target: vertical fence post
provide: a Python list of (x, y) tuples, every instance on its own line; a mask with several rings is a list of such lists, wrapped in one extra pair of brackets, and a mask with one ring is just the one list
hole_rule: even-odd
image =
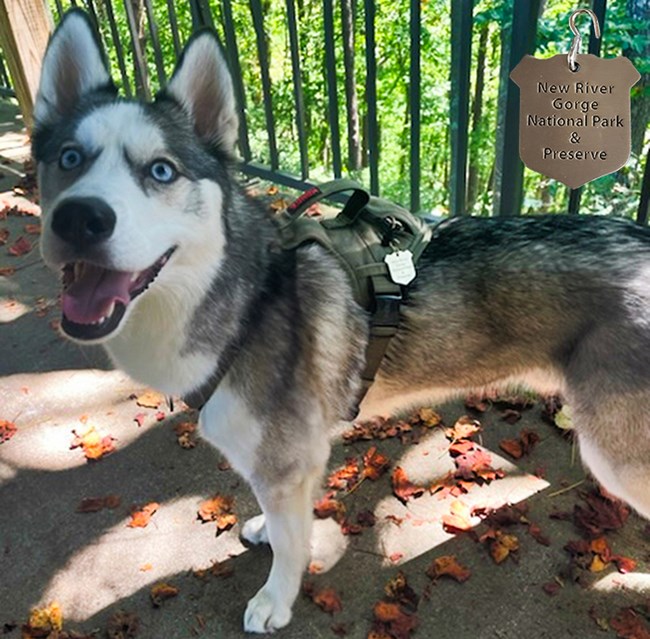
[(41, 63), (53, 25), (52, 17), (44, 0), (36, 0), (28, 3), (23, 0), (0, 0), (0, 40), (25, 124), (28, 129), (32, 127), (34, 102), (40, 76)]
[(342, 168), (338, 107), (336, 61), (334, 45), (334, 28), (333, 5), (332, 0), (323, 0), (325, 50), (325, 57), (328, 103), (328, 115), (330, 126), (332, 153), (332, 162), (334, 177), (341, 178)]
[(417, 212), (420, 208), (420, 151), (421, 129), (421, 9), (420, 0), (411, 0), (410, 11), (410, 61), (409, 94), (409, 111), (411, 128), (410, 135), (410, 211)]
[(637, 223), (645, 226), (648, 222), (648, 218), (650, 211), (650, 149), (646, 157), (645, 168), (641, 188), (639, 204), (636, 219)]
[(375, 0), (364, 0), (366, 71), (367, 136), (368, 144), (368, 161), (370, 177), (370, 189), (372, 194), (379, 195), (379, 174), (378, 170), (379, 148), (379, 132), (377, 108), (377, 73), (375, 27), (375, 17), (376, 11)]
[(466, 184), (469, 126), (470, 76), (471, 58), (473, 0), (451, 0), (451, 62), (450, 67), (451, 85), (450, 118), (451, 156), (450, 181), (450, 215), (457, 216), (466, 213)]
[(536, 28), (540, 5), (540, 0), (517, 0), (513, 5), (512, 25), (509, 39), (502, 56), (498, 107), (504, 111), (499, 114), (502, 131), (498, 131), (496, 154), (494, 199), (494, 214), (506, 216), (518, 215), (521, 211), (523, 196), (523, 165), (519, 156), (519, 89), (509, 78), (509, 74), (525, 54), (534, 52)]
[[(575, 215), (579, 213), (580, 203), (583, 187), (575, 189), (569, 189), (568, 214)], [(606, 7), (606, 0), (593, 0), (592, 5), (592, 9), (596, 15), (600, 26), (601, 34), (603, 34), (604, 30)], [(602, 38), (596, 38), (593, 26), (591, 23), (590, 35), (588, 47), (588, 53), (599, 57), (601, 46)]]

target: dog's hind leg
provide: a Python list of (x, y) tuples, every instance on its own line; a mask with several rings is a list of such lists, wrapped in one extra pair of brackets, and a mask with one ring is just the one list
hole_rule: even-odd
[(299, 592), (302, 575), (309, 561), (312, 524), (312, 501), (314, 486), (321, 476), (321, 469), (317, 468), (314, 472), (286, 480), (280, 485), (260, 485), (253, 481), (254, 490), (264, 513), (264, 521), (254, 518), (256, 533), (268, 536), (273, 553), (273, 562), (267, 581), (247, 605), (244, 617), (244, 629), (249, 632), (269, 632), (287, 625), (291, 618), (291, 608)]

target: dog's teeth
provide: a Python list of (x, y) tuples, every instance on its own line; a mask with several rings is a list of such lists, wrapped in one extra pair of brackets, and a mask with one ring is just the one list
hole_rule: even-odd
[(103, 319), (102, 321), (105, 320), (112, 315), (115, 309), (115, 302), (112, 302), (108, 310), (107, 314)]
[(138, 272), (134, 272), (131, 276), (131, 283), (135, 282), (139, 276), (139, 274)]

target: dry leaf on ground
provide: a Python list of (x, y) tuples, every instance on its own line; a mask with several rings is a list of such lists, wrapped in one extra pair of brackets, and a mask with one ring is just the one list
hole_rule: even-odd
[(343, 608), (340, 596), (336, 590), (330, 587), (318, 588), (311, 582), (305, 582), (303, 585), (303, 591), (313, 602), (325, 612), (332, 614), (340, 612)]
[(167, 583), (158, 583), (151, 588), (150, 595), (151, 600), (154, 607), (160, 607), (164, 601), (177, 596), (179, 592), (179, 588)]
[(114, 443), (115, 439), (110, 435), (102, 437), (92, 425), (81, 436), (74, 430), (72, 431), (74, 438), (70, 446), (70, 450), (81, 447), (87, 460), (98, 460), (114, 451), (115, 447)]
[(433, 580), (443, 576), (447, 576), (454, 579), (460, 583), (467, 581), (471, 575), (471, 571), (459, 563), (454, 555), (437, 557), (426, 570), (426, 574)]
[(31, 243), (28, 239), (21, 235), (7, 250), (10, 255), (18, 257), (26, 254), (30, 252), (33, 247)]
[(98, 512), (104, 509), (114, 509), (119, 507), (121, 503), (121, 497), (112, 494), (104, 497), (86, 498), (82, 499), (82, 500), (77, 507), (76, 512), (81, 513), (91, 513)]
[(22, 639), (32, 639), (47, 638), (52, 634), (62, 630), (63, 626), (63, 618), (61, 609), (58, 603), (54, 602), (43, 608), (33, 608), (30, 613), (28, 623), (22, 626)]
[(163, 403), (165, 399), (164, 395), (156, 391), (150, 390), (142, 393), (135, 398), (137, 406), (157, 409), (161, 403)]
[(109, 639), (133, 639), (137, 635), (140, 624), (139, 617), (135, 614), (122, 611), (118, 611), (112, 615), (109, 619), (106, 632)]
[(134, 510), (131, 514), (131, 519), (126, 526), (133, 528), (143, 528), (148, 525), (153, 515), (156, 513), (160, 506), (160, 504), (155, 502), (150, 502), (138, 510)]
[(237, 516), (233, 513), (234, 501), (233, 497), (216, 494), (215, 496), (201, 503), (197, 514), (199, 519), (204, 523), (216, 521), (217, 529), (217, 536), (231, 528), (237, 523)]
[(393, 492), (398, 499), (404, 503), (406, 503), (411, 498), (416, 498), (421, 496), (425, 492), (425, 487), (416, 485), (409, 480), (403, 468), (399, 466), (396, 466), (393, 471), (391, 478)]
[(17, 432), (17, 428), (14, 423), (6, 420), (0, 420), (0, 444), (4, 443), (10, 440)]

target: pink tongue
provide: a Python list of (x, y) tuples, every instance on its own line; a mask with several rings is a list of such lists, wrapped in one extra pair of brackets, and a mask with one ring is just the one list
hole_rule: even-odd
[(71, 321), (80, 324), (87, 324), (95, 322), (106, 316), (112, 303), (118, 301), (126, 305), (130, 302), (129, 287), (131, 283), (132, 273), (109, 270), (86, 263), (83, 275), (65, 290), (62, 297), (62, 307), (64, 315)]

